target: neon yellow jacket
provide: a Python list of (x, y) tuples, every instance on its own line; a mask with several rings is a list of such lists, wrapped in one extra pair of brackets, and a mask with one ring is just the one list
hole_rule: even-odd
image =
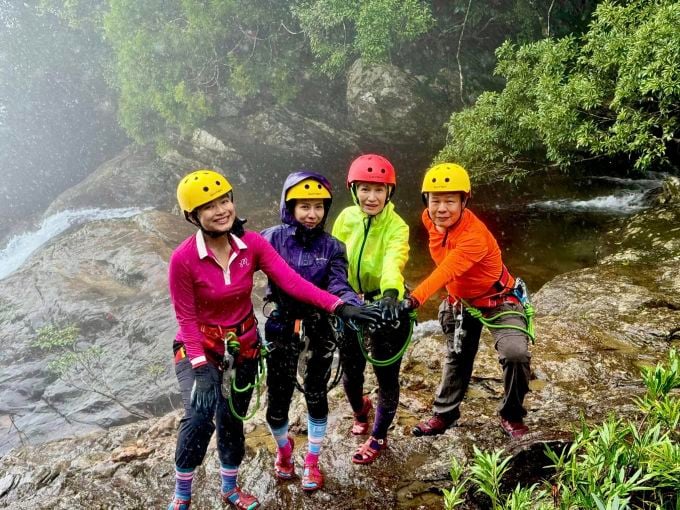
[(409, 245), (409, 227), (394, 210), (394, 203), (388, 202), (385, 208), (377, 216), (369, 216), (361, 211), (358, 205), (347, 207), (340, 214), (333, 225), (332, 234), (346, 245), (348, 261), (348, 281), (357, 293), (362, 294), (379, 293), (378, 297), (387, 289), (398, 289), (400, 300), (404, 294), (404, 279), (402, 273), (408, 259)]

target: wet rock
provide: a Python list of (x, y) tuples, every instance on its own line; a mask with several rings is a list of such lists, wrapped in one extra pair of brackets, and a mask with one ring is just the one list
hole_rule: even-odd
[(423, 139), (423, 133), (429, 133), (436, 138), (444, 135), (443, 124), (450, 110), (442, 107), (444, 99), (433, 90), (420, 83), (417, 78), (395, 66), (387, 64), (367, 64), (359, 58), (351, 67), (348, 74), (347, 91), (347, 102), (352, 126), (356, 131), (390, 144), (398, 143), (410, 145), (430, 142)]

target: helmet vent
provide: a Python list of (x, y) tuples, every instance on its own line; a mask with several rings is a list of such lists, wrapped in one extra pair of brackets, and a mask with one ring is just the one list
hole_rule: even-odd
[(381, 173), (384, 174), (386, 173), (386, 170), (383, 168), (381, 168)]
[(446, 177), (445, 180), (445, 182), (450, 182), (450, 178), (448, 177)]
[(373, 172), (373, 168), (372, 167), (368, 167), (367, 170), (369, 172)]
[(221, 185), (220, 181), (216, 180), (218, 181), (215, 181), (216, 185), (219, 186)]
[(309, 184), (305, 184), (305, 189), (310, 189), (310, 188)]
[(210, 189), (206, 186), (204, 186), (203, 189), (204, 192), (208, 192), (209, 190)]

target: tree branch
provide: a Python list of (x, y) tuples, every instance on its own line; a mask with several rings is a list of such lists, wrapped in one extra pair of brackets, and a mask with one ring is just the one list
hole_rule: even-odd
[(459, 37), (456, 55), (456, 59), (458, 67), (459, 75), (459, 91), (461, 103), (463, 106), (465, 103), (463, 94), (464, 86), (464, 80), (461, 63), (460, 62), (460, 52), (462, 44), (462, 41), (468, 17), (469, 11), (471, 6), (472, 0), (469, 0)]

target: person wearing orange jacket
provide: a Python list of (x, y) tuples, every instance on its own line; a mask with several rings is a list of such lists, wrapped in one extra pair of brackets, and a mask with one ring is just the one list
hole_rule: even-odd
[[(438, 317), (447, 341), (447, 353), (440, 384), (437, 390), (433, 407), (434, 415), (416, 425), (412, 431), (415, 436), (428, 436), (441, 434), (456, 423), (460, 416), (459, 408), (469, 384), (484, 322), (493, 321), (494, 327), (490, 329), (503, 371), (504, 395), (499, 411), (501, 427), (510, 437), (520, 437), (529, 431), (523, 420), (526, 413), (522, 402), (529, 389), (530, 361), (528, 325), (515, 280), (503, 263), (498, 243), (486, 226), (467, 206), (471, 191), (470, 179), (464, 168), (456, 164), (444, 163), (436, 165), (428, 170), (423, 181), (422, 195), (426, 208), (422, 215), (422, 221), (428, 232), (430, 253), (437, 267), (425, 280), (421, 282), (401, 304), (403, 310), (415, 309), (442, 287), (446, 288), (448, 295), (439, 308)], [(477, 310), (482, 314), (473, 314)]]

